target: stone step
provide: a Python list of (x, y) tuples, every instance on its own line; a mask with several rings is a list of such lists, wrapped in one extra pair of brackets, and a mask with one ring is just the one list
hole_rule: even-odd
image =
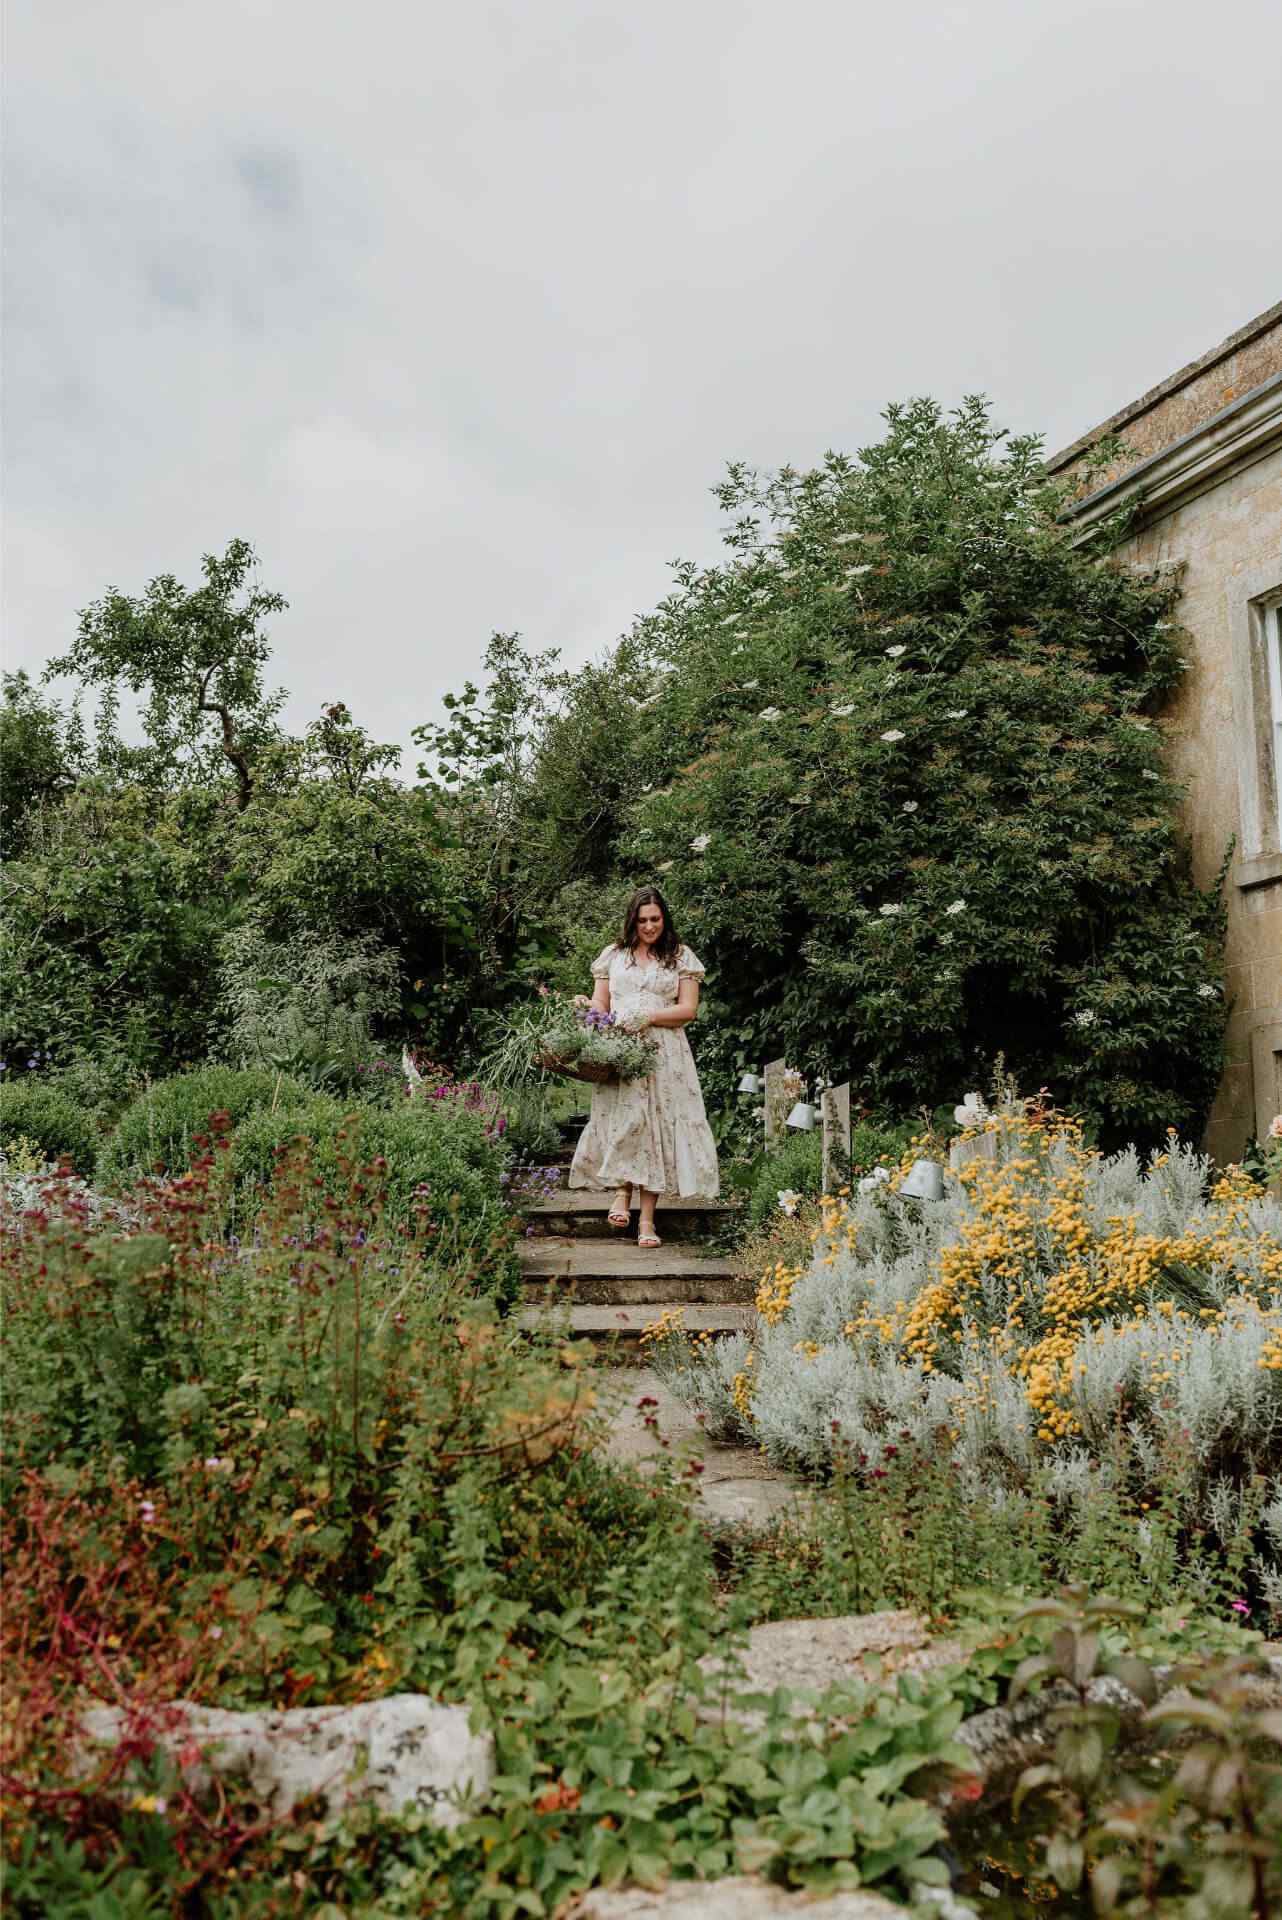
[(666, 1243), (660, 1249), (642, 1249), (631, 1239), (604, 1240), (561, 1236), (525, 1240), (518, 1250), (527, 1295), (545, 1301), (565, 1296), (584, 1306), (642, 1306), (655, 1301), (700, 1305), (748, 1304), (753, 1298), (756, 1286), (731, 1258), (699, 1254), (685, 1246)]
[(568, 1310), (562, 1307), (526, 1307), (518, 1311), (519, 1324), (530, 1329), (551, 1325), (567, 1330), (572, 1339), (585, 1341), (606, 1350), (610, 1357), (624, 1364), (646, 1364), (647, 1348), (640, 1339), (645, 1329), (665, 1315), (680, 1312), (688, 1332), (728, 1333), (745, 1329), (751, 1324), (753, 1309), (748, 1305), (698, 1305), (664, 1297), (642, 1305), (571, 1305)]
[[(532, 1199), (521, 1206), (521, 1211), (536, 1232), (565, 1237), (635, 1237), (639, 1212), (634, 1205), (630, 1230), (610, 1228), (607, 1217), (615, 1193), (562, 1187), (557, 1192)], [(709, 1233), (735, 1216), (736, 1208), (723, 1200), (688, 1197), (659, 1207), (659, 1231), (665, 1240)]]

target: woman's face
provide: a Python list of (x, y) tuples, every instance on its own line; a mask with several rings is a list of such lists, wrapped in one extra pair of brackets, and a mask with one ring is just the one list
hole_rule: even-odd
[(653, 904), (642, 906), (638, 913), (637, 926), (639, 945), (652, 946), (662, 935), (664, 924), (664, 916), (661, 908)]

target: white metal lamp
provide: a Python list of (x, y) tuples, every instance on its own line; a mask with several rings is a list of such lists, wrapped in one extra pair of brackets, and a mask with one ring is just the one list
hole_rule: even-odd
[(815, 1128), (817, 1117), (817, 1108), (806, 1100), (799, 1100), (787, 1115), (785, 1125), (791, 1128), (802, 1131), (810, 1131)]
[(763, 1089), (763, 1082), (759, 1074), (749, 1069), (741, 1076), (737, 1089), (738, 1093), (745, 1095), (753, 1095), (760, 1094)]
[(898, 1189), (900, 1197), (909, 1197), (926, 1201), (941, 1201), (944, 1196), (943, 1168), (938, 1162), (924, 1159), (914, 1162)]

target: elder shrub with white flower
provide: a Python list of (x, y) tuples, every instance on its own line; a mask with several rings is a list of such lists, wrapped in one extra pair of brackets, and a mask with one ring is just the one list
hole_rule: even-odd
[[(1133, 575), (1073, 546), (1059, 491), (1024, 440), (1003, 440), (978, 403), (950, 415), (916, 402), (890, 415), (882, 443), (855, 459), (833, 454), (815, 472), (760, 475), (736, 465), (717, 493), (727, 544), (721, 566), (680, 568), (675, 589), (624, 643), (643, 686), (653, 658), (673, 668), (660, 708), (636, 715), (633, 733), (595, 723), (591, 675), (565, 729), (564, 759), (594, 741), (595, 787), (574, 772), (584, 817), (612, 817), (612, 863), (549, 859), (532, 894), (547, 901), (588, 872), (601, 884), (670, 857), (673, 896), (700, 949), (718, 955), (719, 1014), (752, 1054), (833, 1060), (877, 1102), (914, 1109), (999, 1052), (1033, 1085), (1051, 1081), (1097, 1122), (1106, 1140), (1200, 1126), (1219, 1078), (1225, 1001), (1195, 993), (1221, 971), (1220, 902), (1190, 883), (1173, 814), (1177, 782), (1160, 777), (1163, 709), (1179, 682), (1178, 579), (1157, 567)], [(640, 819), (633, 797), (640, 777), (671, 788), (661, 808)], [(694, 858), (690, 842), (704, 831), (715, 837), (716, 862)], [(736, 608), (751, 612), (733, 637), (720, 623)], [(1094, 1029), (1071, 1020), (1085, 1004), (1101, 1011)], [(753, 708), (754, 681), (770, 702)]]

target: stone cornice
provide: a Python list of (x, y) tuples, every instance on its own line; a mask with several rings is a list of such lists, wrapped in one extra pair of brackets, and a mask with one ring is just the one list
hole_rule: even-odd
[(1096, 524), (1131, 497), (1139, 495), (1141, 521), (1149, 520), (1217, 484), (1231, 472), (1255, 461), (1282, 443), (1282, 376), (1280, 372), (1230, 403), (1191, 432), (1130, 468), (1125, 474), (1063, 508), (1063, 518), (1076, 523), (1080, 537), (1085, 538)]
[(1045, 463), (1048, 472), (1056, 473), (1070, 466), (1103, 437), (1116, 432), (1157, 407), (1160, 403), (1282, 322), (1282, 302), (1278, 302), (1231, 334), (1217, 346), (1209, 350), (1048, 458)]

